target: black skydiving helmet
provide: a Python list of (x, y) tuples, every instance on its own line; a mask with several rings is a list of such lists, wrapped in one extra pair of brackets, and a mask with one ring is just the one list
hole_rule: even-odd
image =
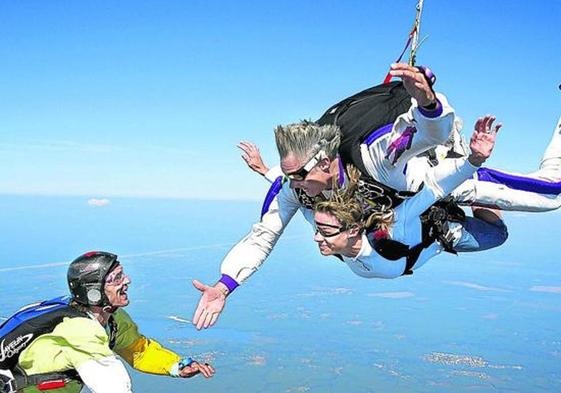
[(105, 252), (93, 251), (82, 255), (74, 260), (70, 265), (67, 274), (67, 278), (70, 291), (74, 300), (81, 304), (88, 306), (111, 306), (105, 294), (104, 287), (106, 277), (111, 270), (116, 267), (119, 263), (117, 255)]

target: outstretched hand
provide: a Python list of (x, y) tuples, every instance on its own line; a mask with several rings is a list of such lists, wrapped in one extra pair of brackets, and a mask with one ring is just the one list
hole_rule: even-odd
[[(194, 314), (192, 322), (199, 331), (202, 328), (208, 328), (214, 325), (225, 305), (226, 293), (219, 289), (219, 288), (206, 285), (197, 280), (193, 280), (193, 286), (200, 291), (202, 295)], [(220, 283), (216, 285), (221, 285)]]
[(473, 133), (470, 142), (470, 146), (471, 152), (468, 159), (472, 165), (480, 166), (490, 157), (496, 142), (496, 136), (499, 130), (502, 126), (502, 123), (497, 123), (493, 128), (493, 124), (496, 119), (495, 116), (488, 115), (478, 118), (475, 124)]
[(419, 106), (426, 107), (436, 103), (436, 96), (425, 76), (418, 68), (404, 63), (397, 63), (391, 65), (390, 73), (392, 76), (401, 78), (408, 93), (418, 102)]
[(205, 378), (209, 378), (213, 376), (215, 372), (214, 368), (208, 363), (202, 364), (198, 362), (193, 361), (190, 366), (183, 367), (179, 372), (179, 376), (183, 378), (190, 378), (201, 373)]
[(264, 163), (261, 156), (260, 152), (257, 146), (250, 142), (242, 141), (236, 146), (243, 151), (242, 158), (246, 163), (250, 169), (264, 176), (269, 169)]

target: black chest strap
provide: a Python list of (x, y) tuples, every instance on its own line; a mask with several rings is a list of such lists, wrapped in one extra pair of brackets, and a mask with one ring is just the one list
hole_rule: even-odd
[[(57, 381), (62, 381), (66, 384), (72, 381), (78, 382), (78, 383), (84, 385), (78, 373), (74, 370), (70, 370), (63, 372), (57, 372), (40, 374), (28, 375), (18, 364), (12, 371), (14, 378), (11, 382), (13, 387), (15, 387), (14, 393), (21, 391), (27, 387), (36, 386), (50, 382)], [(7, 392), (11, 393), (9, 389)]]
[(112, 351), (115, 346), (118, 329), (118, 326), (113, 316), (114, 315), (110, 315), (108, 322), (109, 332), (109, 347)]
[[(374, 209), (376, 210), (394, 208), (398, 206), (407, 199), (415, 195), (416, 192), (403, 191), (399, 192), (373, 179), (362, 176), (358, 182), (358, 187), (355, 195), (358, 197), (365, 209), (367, 215)], [(313, 209), (315, 204), (319, 201), (326, 200), (322, 193), (315, 197), (308, 196), (301, 188), (294, 188), (298, 200), (302, 206), (308, 209)]]
[(458, 254), (453, 248), (453, 234), (449, 227), (449, 222), (463, 222), (465, 219), (465, 214), (461, 208), (449, 198), (438, 202), (432, 206), (420, 216), (422, 227), (422, 239), (420, 243), (412, 247), (397, 241), (388, 238), (374, 239), (374, 232), (367, 234), (368, 239), (377, 253), (388, 260), (398, 260), (402, 258), (406, 258), (406, 265), (402, 275), (409, 275), (413, 274), (413, 268), (417, 261), (422, 251), (437, 241), (447, 253)]
[(395, 208), (408, 199), (415, 195), (417, 192), (402, 191), (398, 191), (379, 182), (369, 177), (362, 176), (358, 183), (357, 196), (367, 203), (366, 205), (375, 206), (378, 210), (381, 209), (385, 210)]
[(322, 193), (315, 197), (312, 197), (306, 194), (303, 190), (299, 188), (295, 188), (294, 191), (300, 204), (304, 207), (312, 210), (314, 207), (315, 203), (322, 199)]

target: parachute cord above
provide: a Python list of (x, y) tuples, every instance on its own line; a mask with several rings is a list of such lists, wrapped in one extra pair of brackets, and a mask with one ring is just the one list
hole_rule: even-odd
[[(424, 0), (419, 0), (416, 6), (416, 15), (414, 23), (412, 28), (410, 32), (406, 43), (401, 53), (397, 59), (396, 59), (395, 63), (399, 63), (402, 59), (407, 49), (411, 46), (409, 58), (409, 65), (415, 65), (417, 51), (420, 45), (418, 39), (420, 31), (421, 18), (422, 14), (423, 4)], [(389, 83), (392, 78), (390, 72), (388, 72), (383, 82), (385, 84)]]

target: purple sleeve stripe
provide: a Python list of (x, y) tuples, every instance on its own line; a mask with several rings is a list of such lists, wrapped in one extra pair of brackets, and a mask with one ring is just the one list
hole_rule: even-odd
[(433, 110), (427, 110), (420, 106), (418, 108), (419, 111), (424, 117), (429, 118), (436, 118), (442, 115), (443, 111), (443, 107), (441, 102), (437, 99), (437, 104), (435, 109)]
[(388, 134), (392, 130), (393, 126), (393, 123), (391, 123), (386, 125), (371, 132), (366, 138), (364, 142), (367, 146), (369, 146), (378, 139), (384, 135)]
[(219, 281), (219, 282), (223, 283), (228, 289), (229, 293), (233, 292), (239, 285), (233, 278), (223, 273)]
[(338, 167), (339, 171), (338, 182), (337, 182), (339, 187), (341, 187), (344, 185), (345, 179), (345, 170), (344, 166), (342, 162), (342, 160), (338, 155), (338, 163), (339, 163)]
[(501, 172), (490, 168), (480, 168), (477, 172), (478, 180), (481, 181), (502, 184), (512, 189), (533, 192), (541, 194), (557, 195), (561, 194), (561, 182), (553, 182), (545, 180)]
[(282, 183), (283, 177), (279, 176), (273, 183), (270, 188), (265, 198), (261, 211), (261, 219), (269, 209), (270, 206), (272, 202), (276, 196), (280, 191), (282, 187), (283, 181)]

